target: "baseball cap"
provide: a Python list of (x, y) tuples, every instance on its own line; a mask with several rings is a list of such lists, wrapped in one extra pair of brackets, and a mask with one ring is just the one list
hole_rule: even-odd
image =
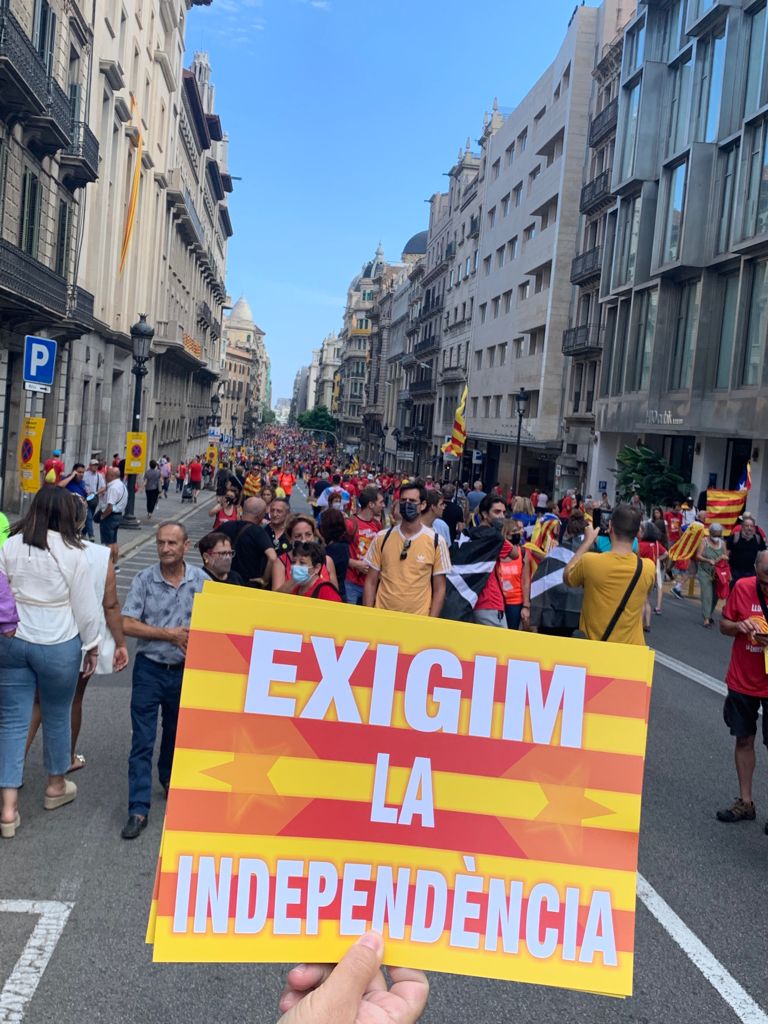
[(62, 452), (61, 449), (54, 449), (53, 454), (56, 457), (61, 456)]

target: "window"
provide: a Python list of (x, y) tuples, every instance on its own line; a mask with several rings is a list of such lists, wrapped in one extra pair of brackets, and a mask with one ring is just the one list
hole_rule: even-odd
[(493, 399), (494, 416), (497, 420), (501, 418), (501, 407), (502, 395), (496, 395)]
[(480, 312), (480, 323), (483, 324), (486, 322), (487, 307), (487, 303), (482, 303), (479, 308)]
[(502, 246), (496, 249), (496, 258), (497, 268), (502, 268), (504, 264), (505, 254), (505, 246)]
[(498, 358), (499, 366), (504, 366), (506, 362), (507, 343), (503, 343), (498, 346), (497, 350), (498, 352)]
[(519, 285), (518, 290), (518, 297), (519, 301), (523, 301), (527, 299), (529, 295), (530, 291), (530, 282), (527, 280)]
[(524, 353), (523, 350), (523, 338), (519, 337), (513, 340), (513, 347), (514, 355), (515, 359), (521, 359)]
[(528, 176), (529, 190), (534, 184), (541, 171), (541, 165), (537, 164), (531, 171)]
[(59, 200), (56, 236), (56, 244), (54, 268), (56, 273), (62, 277), (66, 277), (68, 268), (70, 222), (70, 205), (64, 200)]
[(514, 142), (505, 148), (505, 166), (510, 167), (512, 163), (514, 158), (515, 146)]
[(628, 90), (623, 129), (623, 143), (620, 164), (620, 180), (625, 180), (633, 174), (634, 166), (641, 84), (638, 82)]
[(518, 254), (518, 236), (514, 236), (507, 244), (507, 257), (508, 261), (516, 259)]
[(641, 66), (644, 58), (645, 28), (645, 22), (643, 21), (627, 34), (625, 44), (626, 55), (625, 68), (625, 75), (630, 74)]
[(640, 197), (636, 196), (622, 203), (619, 214), (619, 222), (617, 244), (615, 254), (614, 279), (614, 286), (618, 286), (633, 283), (639, 230), (640, 208)]
[(699, 63), (699, 80), (697, 118), (697, 136), (707, 143), (718, 139), (725, 52), (725, 24), (723, 24), (701, 45), (702, 51)]
[(573, 367), (573, 374), (571, 384), (571, 409), (572, 413), (577, 414), (580, 406), (584, 372), (584, 363), (575, 363)]
[(369, 322), (368, 318), (358, 318), (356, 322), (357, 328), (361, 330), (368, 329), (369, 325)]
[(482, 369), (482, 351), (476, 351), (475, 354), (475, 369), (479, 371)]
[(631, 391), (645, 390), (648, 386), (650, 371), (650, 360), (656, 321), (656, 316), (658, 292), (654, 290), (641, 292), (639, 297), (635, 335), (634, 363), (633, 367)]
[(753, 269), (748, 314), (748, 322), (743, 367), (742, 365), (741, 383), (744, 387), (758, 385), (762, 366), (762, 353), (768, 325), (768, 261), (762, 260), (754, 264)]
[(500, 172), (500, 157), (492, 165), (492, 180), (498, 179)]
[(495, 296), (492, 300), (493, 317), (494, 319), (498, 318), (499, 314), (500, 304), (500, 296)]
[(522, 182), (520, 182), (513, 188), (513, 200), (515, 208), (517, 208), (521, 205), (522, 197)]
[(496, 217), (496, 208), (494, 207), (488, 211), (487, 215), (487, 219), (488, 227), (491, 228), (494, 226)]
[(536, 238), (536, 227), (534, 223), (529, 224), (524, 231), (524, 241), (529, 242)]
[(508, 193), (501, 199), (501, 213), (502, 217), (508, 216), (510, 205), (510, 193)]
[(680, 257), (680, 246), (682, 234), (686, 188), (687, 172), (687, 162), (678, 165), (671, 171), (665, 223), (662, 257), (662, 263), (676, 262)]
[(725, 278), (724, 298), (718, 352), (715, 387), (719, 389), (728, 389), (730, 385), (731, 367), (735, 336), (739, 275), (733, 274)]
[(763, 75), (765, 55), (766, 17), (766, 7), (762, 6), (750, 17), (750, 40), (747, 61), (747, 70), (743, 113), (746, 118), (755, 111), (762, 103), (763, 89)]
[(53, 64), (55, 53), (56, 17), (52, 10), (48, 0), (36, 0), (33, 21), (33, 30), (32, 39), (34, 47), (46, 66), (48, 75), (53, 74)]
[(546, 113), (546, 104), (538, 112), (534, 117), (534, 123), (535, 129), (539, 127), (541, 121)]
[(688, 144), (689, 113), (690, 107), (692, 72), (691, 55), (675, 67), (674, 74), (670, 107), (670, 119), (667, 150), (668, 155), (674, 154)]
[(487, 368), (493, 368), (495, 364), (495, 360), (496, 350), (495, 346), (490, 346), (487, 351)]
[(468, 256), (465, 261), (465, 269), (464, 276), (467, 277), (470, 275), (471, 269), (471, 257)]
[(693, 353), (693, 341), (698, 315), (698, 303), (699, 281), (685, 283), (680, 290), (678, 313), (672, 352), (670, 380), (670, 387), (673, 391), (690, 388)]
[(524, 153), (527, 145), (527, 138), (528, 132), (526, 127), (518, 136), (517, 141), (517, 148), (520, 153)]
[(736, 181), (739, 151), (739, 143), (735, 142), (723, 155), (724, 163), (722, 188), (716, 252), (720, 253), (728, 251), (731, 239), (736, 190)]
[(489, 255), (483, 259), (483, 266), (484, 276), (489, 276), (491, 271), (491, 265), (492, 257)]
[(684, 0), (674, 0), (666, 10), (662, 27), (661, 50), (661, 58), (669, 63), (679, 51), (681, 42), (685, 18), (685, 7)]
[(538, 353), (544, 350), (545, 327), (538, 327), (531, 331), (529, 337), (529, 355), (535, 356)]
[(763, 122), (753, 129), (751, 133), (752, 145), (749, 163), (749, 176), (747, 202), (745, 208), (744, 237), (768, 232), (768, 154), (766, 143), (768, 136), (768, 122)]
[(7, 144), (0, 141), (0, 225), (3, 221), (7, 177), (8, 155), (8, 148)]
[(449, 276), (449, 282), (448, 287), (449, 289), (453, 287), (454, 283), (454, 269), (451, 269)]
[(624, 390), (623, 386), (627, 345), (627, 336), (630, 304), (629, 299), (619, 303), (618, 316), (616, 326), (612, 356), (612, 365), (611, 394), (621, 394)]
[(511, 311), (512, 301), (512, 290), (509, 290), (503, 293), (503, 305), (504, 313), (507, 314)]
[(472, 274), (477, 270), (478, 262), (478, 251), (479, 250), (475, 249), (473, 254), (472, 263)]
[(483, 404), (483, 417), (487, 419), (490, 415), (490, 396), (484, 396), (482, 400)]
[(29, 255), (36, 259), (38, 254), (39, 231), (40, 225), (40, 210), (42, 197), (40, 179), (31, 170), (27, 169), (23, 173), (20, 219), (20, 248)]
[(471, 414), (473, 418), (477, 418), (478, 404), (478, 398), (474, 396), (471, 399)]

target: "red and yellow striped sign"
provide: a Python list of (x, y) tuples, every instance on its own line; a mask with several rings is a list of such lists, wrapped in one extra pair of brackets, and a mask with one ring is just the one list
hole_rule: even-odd
[(653, 654), (647, 649), (498, 631), (489, 655), (488, 631), (478, 626), (300, 599), (209, 584), (195, 602), (185, 671), (174, 766), (148, 934), (156, 961), (221, 962), (334, 961), (370, 925), (384, 933), (387, 963), (620, 995), (632, 991), (637, 845)]

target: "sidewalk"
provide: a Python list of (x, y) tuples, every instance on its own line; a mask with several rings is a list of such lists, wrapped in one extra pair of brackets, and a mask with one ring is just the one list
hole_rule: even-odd
[[(145, 544), (154, 540), (156, 528), (163, 521), (171, 519), (185, 523), (199, 512), (208, 510), (215, 500), (215, 491), (200, 491), (198, 503), (182, 503), (180, 494), (169, 493), (168, 499), (159, 498), (152, 521), (147, 522), (146, 515), (137, 515), (141, 525), (140, 529), (120, 529), (118, 537), (121, 563)], [(137, 511), (143, 501), (143, 491), (136, 494)]]

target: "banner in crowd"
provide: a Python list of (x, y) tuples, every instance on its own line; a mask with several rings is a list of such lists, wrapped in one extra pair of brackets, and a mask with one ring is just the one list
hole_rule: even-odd
[(146, 470), (147, 434), (143, 432), (128, 432), (126, 436), (126, 451), (125, 474), (127, 475), (136, 474), (134, 475), (143, 474)]
[(218, 460), (218, 446), (214, 444), (209, 443), (207, 448), (205, 460), (210, 464), (216, 464)]
[(27, 493), (35, 493), (40, 489), (41, 459), (42, 440), (46, 421), (44, 417), (24, 417), (23, 428), (19, 439), (18, 458), (21, 491)]
[(186, 661), (172, 779), (148, 932), (156, 962), (334, 962), (370, 926), (382, 932), (389, 964), (626, 996), (632, 992), (638, 834), (653, 658), (649, 649), (529, 634), (209, 584), (195, 602)]

